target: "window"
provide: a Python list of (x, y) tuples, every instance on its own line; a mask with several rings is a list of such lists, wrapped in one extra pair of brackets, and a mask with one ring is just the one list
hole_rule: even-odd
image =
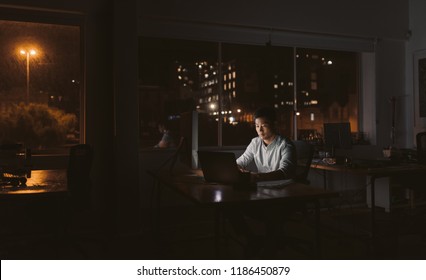
[(189, 110), (197, 111), (199, 116), (198, 127), (199, 146), (226, 146), (247, 145), (252, 137), (256, 136), (252, 115), (259, 106), (270, 106), (275, 108), (278, 115), (279, 132), (292, 138), (297, 134), (298, 138), (320, 143), (323, 136), (323, 122), (350, 122), (353, 132), (358, 131), (358, 54), (353, 52), (307, 49), (289, 47), (249, 45), (141, 37), (140, 42), (140, 105), (141, 125), (141, 143), (144, 148), (154, 144), (157, 137), (155, 124), (162, 119), (173, 120), (176, 135), (180, 134), (180, 117), (183, 112)]
[(50, 151), (63, 151), (67, 146), (80, 142), (80, 133), (82, 129), (82, 105), (81, 98), (82, 86), (80, 26), (7, 20), (0, 20), (0, 57), (0, 112), (0, 143), (13, 142), (19, 142), (32, 149), (34, 153)]

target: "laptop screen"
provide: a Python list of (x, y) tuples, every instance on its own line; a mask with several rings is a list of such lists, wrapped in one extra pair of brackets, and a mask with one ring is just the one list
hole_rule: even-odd
[(230, 152), (224, 152), (202, 151), (198, 151), (198, 156), (204, 176), (205, 180), (209, 182), (214, 182), (228, 184), (234, 184), (240, 182), (240, 173), (237, 166), (235, 157), (234, 153)]

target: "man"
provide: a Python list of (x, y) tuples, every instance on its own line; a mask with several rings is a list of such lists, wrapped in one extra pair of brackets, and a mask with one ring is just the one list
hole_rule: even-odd
[(265, 107), (257, 110), (254, 115), (256, 131), (258, 135), (258, 137), (253, 138), (243, 154), (237, 159), (237, 164), (243, 172), (248, 172), (247, 168), (253, 160), (257, 168), (257, 172), (251, 172), (251, 177), (252, 181), (261, 181), (272, 180), (289, 179), (294, 176), (296, 165), (296, 154), (294, 144), (287, 138), (282, 136), (277, 133), (275, 112), (273, 108)]
[[(294, 175), (296, 167), (296, 153), (294, 144), (291, 140), (278, 134), (276, 124), (276, 116), (273, 108), (265, 107), (257, 110), (254, 115), (256, 129), (258, 137), (253, 138), (243, 154), (236, 160), (239, 167), (242, 172), (250, 172), (252, 182), (272, 180), (291, 179)], [(269, 257), (275, 244), (276, 240), (280, 238), (283, 215), (288, 211), (285, 205), (263, 205), (260, 207), (249, 206), (239, 210), (235, 209), (227, 211), (228, 218), (238, 234), (246, 237), (246, 257), (253, 258), (259, 257), (260, 250)], [(259, 236), (246, 221), (247, 217), (263, 222), (266, 236)], [(257, 172), (251, 172), (247, 170), (248, 167), (253, 161), (257, 168)]]

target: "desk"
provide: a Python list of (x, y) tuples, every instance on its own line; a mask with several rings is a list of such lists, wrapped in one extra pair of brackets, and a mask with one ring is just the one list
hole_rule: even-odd
[[(316, 220), (316, 237), (317, 253), (320, 254), (320, 216), (318, 200), (323, 198), (327, 198), (337, 196), (336, 192), (327, 191), (300, 183), (293, 183), (282, 188), (272, 189), (258, 187), (256, 190), (238, 190), (230, 185), (216, 184), (206, 183), (200, 173), (189, 172), (185, 174), (173, 175), (166, 171), (159, 172), (147, 171), (159, 185), (163, 185), (179, 193), (186, 198), (201, 206), (212, 206), (216, 209), (215, 230), (215, 248), (219, 249), (218, 242), (220, 231), (221, 206), (237, 206), (242, 204), (283, 203), (292, 201), (307, 202), (314, 202), (316, 206), (315, 210)], [(157, 199), (161, 199), (158, 195)]]
[[(349, 174), (362, 175), (368, 176), (370, 179), (370, 187), (371, 209), (371, 236), (373, 247), (374, 248), (375, 241), (376, 235), (376, 224), (375, 222), (376, 218), (375, 211), (376, 206), (375, 197), (375, 181), (377, 178), (399, 176), (408, 176), (416, 174), (426, 174), (426, 165), (414, 164), (401, 164), (393, 166), (379, 167), (370, 168), (364, 167), (354, 167), (354, 168), (342, 165), (329, 165), (321, 163), (316, 163), (311, 165), (311, 168), (322, 170), (325, 172), (329, 171), (336, 172), (341, 172)], [(326, 189), (326, 174), (324, 174), (324, 189)]]
[(371, 168), (367, 169), (367, 173), (370, 177), (371, 197), (371, 222), (372, 238), (374, 242), (376, 236), (375, 223), (375, 180), (382, 177), (403, 176), (408, 176), (418, 174), (426, 174), (426, 165), (412, 164), (406, 164), (408, 165), (392, 166), (380, 168)]
[(0, 199), (6, 199), (15, 197), (18, 198), (22, 198), (25, 196), (32, 196), (37, 195), (41, 196), (56, 195), (64, 195), (67, 191), (67, 187), (66, 170), (62, 169), (56, 170), (35, 170), (31, 172), (31, 178), (27, 178), (26, 187), (14, 187), (7, 185), (0, 185)]
[(365, 168), (354, 168), (348, 167), (344, 165), (340, 165), (335, 164), (333, 165), (320, 162), (310, 164), (312, 169), (322, 170), (323, 172), (323, 186), (325, 191), (327, 188), (327, 178), (326, 173), (327, 171), (344, 173), (348, 173), (356, 175), (367, 175), (367, 169)]
[(0, 216), (1, 220), (0, 235), (0, 251), (5, 255), (17, 256), (20, 257), (19, 252), (27, 250), (32, 245), (41, 242), (50, 242), (57, 239), (59, 232), (62, 232), (64, 221), (63, 211), (67, 197), (66, 170), (35, 170), (31, 172), (31, 176), (26, 183), (26, 187), (13, 187), (9, 185), (0, 185)]

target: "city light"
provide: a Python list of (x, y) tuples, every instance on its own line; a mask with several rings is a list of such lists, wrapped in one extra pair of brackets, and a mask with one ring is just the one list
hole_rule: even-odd
[(29, 101), (29, 92), (30, 74), (30, 56), (34, 56), (37, 54), (36, 50), (32, 49), (27, 50), (23, 49), (21, 49), (20, 52), (21, 55), (25, 55), (26, 57), (26, 71), (27, 75), (26, 84), (26, 102), (28, 105)]

